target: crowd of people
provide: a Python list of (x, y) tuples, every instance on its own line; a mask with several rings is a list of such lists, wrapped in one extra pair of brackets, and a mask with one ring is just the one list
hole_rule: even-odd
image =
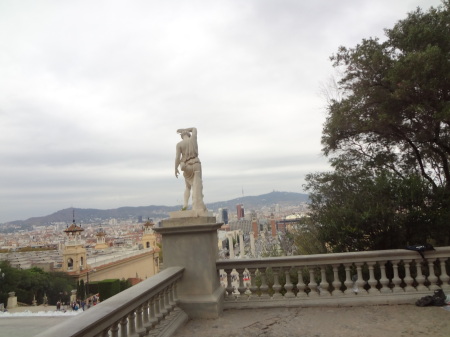
[[(69, 304), (72, 310), (72, 311), (76, 311), (80, 310), (84, 311), (95, 305), (100, 302), (98, 294), (95, 294), (85, 300), (82, 300), (78, 299)], [(62, 311), (66, 312), (68, 308), (67, 307), (64, 302), (58, 301), (56, 305), (56, 310), (58, 311)]]

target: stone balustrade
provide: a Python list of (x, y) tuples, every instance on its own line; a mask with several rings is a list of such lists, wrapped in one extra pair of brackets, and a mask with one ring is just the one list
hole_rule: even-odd
[(450, 247), (442, 247), (432, 251), (425, 252), (425, 260), (417, 252), (406, 250), (390, 250), (312, 255), (257, 259), (243, 259), (219, 260), (216, 264), (218, 272), (224, 281), (226, 290), (224, 305), (226, 309), (237, 308), (297, 306), (332, 306), (411, 303), (423, 296), (432, 294), (435, 289), (443, 288), (444, 292), (449, 291)]
[[(135, 337), (152, 336), (169, 337), (189, 319), (213, 319), (219, 317), (223, 309), (235, 309), (271, 307), (333, 306), (413, 303), (421, 297), (432, 294), (437, 288), (449, 293), (450, 247), (442, 247), (426, 252), (423, 259), (417, 252), (406, 250), (391, 250), (309, 255), (258, 259), (241, 259), (217, 260), (217, 229), (222, 225), (209, 217), (174, 217), (163, 221), (163, 226), (153, 229), (162, 235), (165, 269), (158, 274), (110, 298), (80, 314), (42, 333), (38, 337), (62, 336), (81, 337)], [(224, 287), (219, 284), (221, 279)]]
[(70, 319), (59, 324), (38, 335), (38, 337), (62, 336), (81, 337), (118, 337), (169, 336), (187, 321), (188, 317), (184, 311), (178, 305), (177, 286), (184, 273), (184, 267), (170, 267), (138, 284), (108, 299)]

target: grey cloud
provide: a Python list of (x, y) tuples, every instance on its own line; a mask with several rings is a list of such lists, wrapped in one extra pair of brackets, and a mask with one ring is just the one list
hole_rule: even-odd
[(62, 208), (73, 207), (112, 208), (127, 205), (180, 204), (184, 181), (174, 177), (175, 144), (179, 139), (175, 129), (194, 126), (199, 129), (200, 158), (204, 165), (205, 197), (208, 203), (237, 197), (243, 187), (249, 196), (274, 190), (301, 191), (305, 175), (312, 171), (326, 170), (330, 167), (320, 153), (320, 137), (325, 117), (323, 99), (318, 93), (318, 87), (333, 71), (328, 58), (341, 45), (353, 46), (366, 36), (383, 36), (383, 30), (417, 6), (438, 5), (440, 0), (424, 1), (309, 1), (188, 1), (156, 2), (152, 1), (110, 2), (105, 6), (100, 2), (85, 1), (67, 2), (6, 0), (0, 3), (0, 44), (0, 128), (0, 222), (46, 214)]

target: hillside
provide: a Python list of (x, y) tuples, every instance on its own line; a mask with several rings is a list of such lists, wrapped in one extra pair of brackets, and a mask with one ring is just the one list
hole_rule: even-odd
[[(82, 223), (107, 221), (111, 219), (123, 220), (141, 217), (144, 219), (151, 218), (163, 218), (168, 217), (168, 213), (180, 209), (182, 206), (154, 206), (128, 207), (122, 207), (114, 209), (101, 210), (99, 209), (89, 209), (71, 208), (60, 210), (47, 216), (30, 218), (26, 220), (20, 220), (7, 223), (10, 224), (19, 225), (23, 228), (34, 226), (48, 225), (55, 222), (71, 223), (73, 216), (73, 212), (75, 212), (76, 221)], [(234, 210), (237, 204), (243, 204), (246, 210), (259, 209), (277, 204), (281, 206), (296, 205), (308, 201), (308, 195), (299, 193), (287, 192), (278, 192), (274, 191), (270, 193), (257, 196), (247, 196), (226, 201), (211, 203), (206, 204), (209, 210), (216, 211), (220, 208), (227, 208), (231, 211)]]

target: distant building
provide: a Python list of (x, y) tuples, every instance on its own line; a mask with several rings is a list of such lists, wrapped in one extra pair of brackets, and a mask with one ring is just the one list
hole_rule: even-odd
[(86, 268), (86, 250), (84, 247), (84, 242), (81, 238), (81, 233), (85, 230), (81, 226), (77, 226), (74, 218), (72, 225), (65, 229), (66, 236), (63, 253), (63, 257), (62, 270), (65, 272), (80, 271)]
[(236, 204), (237, 215), (237, 219), (240, 220), (245, 218), (244, 209), (244, 208), (243, 204), (238, 204), (237, 206)]
[(252, 232), (252, 223), (250, 220), (242, 219), (241, 220), (231, 221), (229, 222), (229, 226), (231, 231), (235, 231), (242, 230), (244, 234), (248, 234), (251, 230)]
[(108, 248), (108, 244), (106, 242), (106, 234), (103, 228), (101, 226), (100, 228), (96, 234), (97, 242), (95, 246), (95, 250), (103, 250), (107, 248)]
[(217, 221), (220, 223), (228, 224), (229, 220), (228, 215), (228, 209), (226, 208), (219, 208), (218, 213), (218, 217)]
[(153, 230), (154, 225), (153, 221), (149, 219), (143, 226), (143, 230), (142, 243), (144, 249), (151, 249), (149, 248), (156, 249), (157, 247), (156, 242), (157, 242), (155, 233)]

